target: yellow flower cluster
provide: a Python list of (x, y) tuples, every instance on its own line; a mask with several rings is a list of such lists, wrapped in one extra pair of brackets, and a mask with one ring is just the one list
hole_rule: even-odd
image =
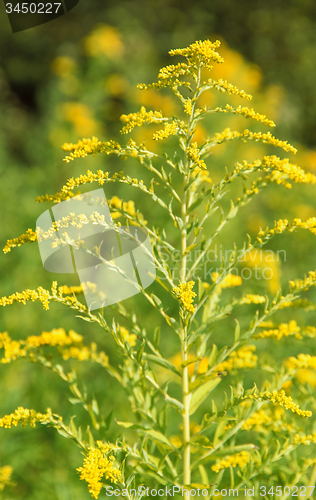
[(5, 415), (4, 417), (0, 418), (0, 428), (10, 428), (19, 424), (23, 427), (27, 426), (28, 423), (32, 428), (36, 428), (36, 422), (49, 422), (50, 418), (52, 415), (51, 409), (47, 409), (46, 415), (39, 413), (34, 410), (25, 409), (22, 407), (18, 407), (14, 412), (9, 415)]
[(193, 110), (192, 99), (189, 98), (185, 100), (184, 105), (184, 109), (185, 113), (189, 116), (191, 115)]
[(136, 345), (137, 334), (130, 334), (128, 330), (124, 327), (120, 326), (120, 332), (124, 340), (128, 342), (131, 346), (132, 347)]
[(194, 313), (195, 312), (195, 308), (193, 304), (192, 303), (196, 294), (196, 293), (192, 291), (192, 289), (194, 285), (194, 281), (191, 281), (187, 283), (181, 283), (178, 287), (174, 287), (173, 290), (181, 304), (181, 305), (184, 309), (190, 313)]
[(283, 337), (286, 337), (294, 335), (296, 339), (302, 339), (302, 335), (300, 333), (301, 329), (297, 324), (295, 320), (292, 320), (288, 323), (283, 323), (278, 326), (278, 328), (272, 328), (268, 330), (264, 330), (255, 336), (255, 338), (270, 338), (279, 340)]
[(316, 443), (316, 432), (315, 432), (312, 434), (307, 435), (301, 434), (301, 435), (297, 433), (294, 437), (294, 444), (303, 444), (308, 445), (312, 443)]
[(49, 332), (42, 332), (42, 334), (38, 336), (31, 336), (27, 337), (25, 343), (27, 347), (35, 348), (46, 345), (56, 346), (60, 346), (69, 345), (75, 343), (82, 343), (82, 336), (78, 334), (73, 330), (70, 330), (68, 336), (63, 328), (56, 328)]
[(312, 416), (312, 411), (305, 411), (301, 410), (297, 404), (295, 404), (290, 396), (286, 396), (284, 390), (278, 391), (275, 390), (271, 392), (267, 391), (262, 392), (258, 394), (254, 394), (244, 397), (255, 400), (259, 400), (263, 399), (279, 405), (285, 407), (285, 409), (290, 409), (292, 412), (304, 417), (308, 417)]
[(157, 111), (151, 111), (147, 112), (145, 107), (143, 105), (138, 113), (131, 113), (127, 115), (123, 114), (120, 118), (122, 122), (127, 124), (122, 128), (121, 133), (126, 134), (130, 132), (137, 126), (139, 127), (145, 124), (154, 123), (160, 123), (161, 121), (165, 121), (168, 119), (163, 117), (162, 113)]
[[(212, 143), (220, 144), (226, 141), (237, 139), (240, 139), (246, 142), (246, 140), (251, 140), (258, 141), (278, 147), (281, 147), (283, 150), (293, 152), (294, 154), (298, 151), (286, 141), (279, 140), (269, 132), (265, 133), (259, 132), (252, 132), (246, 129), (243, 132), (233, 131), (229, 128), (225, 128), (221, 133), (215, 133), (215, 136), (209, 141)], [(294, 177), (296, 172), (298, 176), (302, 174), (307, 175), (306, 179), (308, 178), (312, 179), (316, 177), (311, 174), (306, 174), (300, 167), (290, 164), (288, 159), (281, 160), (275, 156), (265, 156), (262, 162), (258, 159), (253, 165), (254, 167), (258, 166), (274, 168), (277, 164), (283, 173), (291, 173)], [(312, 182), (306, 180), (295, 181), (298, 182)]]
[(285, 174), (292, 180), (297, 183), (307, 183), (316, 184), (316, 176), (310, 173), (306, 173), (302, 168), (294, 164), (291, 164), (287, 158), (281, 159), (274, 155), (270, 156), (266, 156), (263, 158), (262, 165), (263, 169), (276, 169), (271, 173), (275, 175), (275, 178), (271, 179), (278, 184), (282, 184), (282, 177), (276, 175), (276, 173)]
[(102, 443), (102, 441), (96, 441), (98, 448), (92, 447), (90, 448), (87, 456), (84, 460), (82, 467), (77, 468), (77, 472), (80, 473), (80, 479), (85, 480), (88, 484), (88, 489), (93, 499), (97, 499), (102, 489), (102, 478), (109, 479), (112, 483), (117, 483), (117, 481), (122, 481), (122, 475), (120, 470), (113, 466), (114, 456), (110, 456), (107, 458), (106, 454), (114, 448), (113, 446)]
[(18, 341), (13, 341), (5, 331), (4, 333), (0, 333), (0, 348), (4, 348), (4, 356), (1, 360), (1, 363), (8, 363), (19, 358), (25, 357), (27, 353), (24, 347), (21, 348), (21, 343)]
[[(108, 366), (108, 356), (102, 351), (98, 354), (96, 344), (92, 342), (90, 347), (86, 346), (82, 346), (82, 336), (71, 330), (67, 334), (63, 328), (56, 328), (49, 332), (43, 332), (38, 336), (33, 335), (24, 340), (15, 341), (11, 339), (9, 335), (5, 332), (0, 334), (0, 348), (4, 348), (4, 356), (1, 360), (1, 363), (8, 363), (18, 358), (25, 357), (29, 353), (31, 358), (34, 359), (34, 355), (33, 350), (43, 346), (58, 346), (63, 359), (75, 358), (81, 360), (92, 360), (104, 366)], [(70, 347), (65, 350), (65, 346)]]
[(222, 362), (217, 365), (216, 370), (218, 372), (222, 372), (227, 371), (229, 372), (235, 369), (250, 368), (254, 368), (257, 364), (258, 356), (252, 353), (257, 349), (254, 345), (249, 345), (241, 348), (236, 351), (232, 352), (229, 356), (227, 360)]
[(266, 412), (264, 409), (260, 409), (252, 414), (245, 422), (242, 427), (242, 429), (246, 430), (250, 430), (252, 428), (256, 426), (265, 426), (271, 423), (271, 418)]
[(113, 141), (109, 141), (105, 142), (103, 141), (99, 141), (97, 137), (92, 137), (92, 139), (85, 139), (79, 140), (77, 144), (70, 143), (66, 143), (61, 147), (65, 151), (69, 151), (70, 155), (66, 156), (63, 161), (68, 163), (76, 158), (83, 158), (91, 154), (94, 156), (98, 153), (103, 153), (110, 154), (114, 152), (120, 152), (121, 146), (117, 142)]
[(186, 150), (186, 154), (189, 161), (190, 159), (190, 168), (197, 167), (200, 169), (205, 169), (207, 168), (205, 163), (200, 157), (200, 151), (196, 142), (193, 142)]
[(217, 473), (221, 470), (224, 469), (231, 467), (237, 467), (235, 466), (241, 467), (245, 466), (248, 463), (250, 454), (246, 451), (242, 451), (242, 452), (229, 456), (226, 457), (217, 461), (216, 464), (211, 467), (212, 470)]
[[(316, 217), (312, 217), (302, 222), (300, 218), (295, 218), (291, 224), (287, 219), (276, 221), (273, 228), (269, 230), (268, 227), (265, 231), (261, 229), (258, 234), (257, 239), (262, 244), (262, 237), (268, 238), (276, 234), (280, 234), (287, 230), (290, 232), (294, 231), (298, 228), (302, 228), (307, 229), (314, 234), (316, 234)], [(305, 280), (307, 285), (315, 279), (316, 273), (311, 271), (309, 271), (310, 279)], [(297, 287), (294, 281), (289, 282), (291, 286), (298, 288), (304, 285), (302, 280), (296, 280), (300, 283)]]
[(266, 302), (266, 297), (258, 295), (252, 294), (246, 294), (246, 295), (242, 297), (239, 303), (242, 304), (249, 304), (253, 303), (254, 304), (258, 304)]
[(43, 309), (48, 310), (49, 308), (50, 292), (39, 286), (36, 291), (28, 289), (22, 292), (17, 292), (13, 294), (8, 297), (4, 297), (0, 298), (0, 306), (4, 306), (13, 304), (15, 302), (19, 302), (25, 305), (27, 301), (39, 301), (43, 304)]
[(109, 173), (101, 170), (98, 170), (96, 174), (88, 170), (87, 173), (76, 178), (70, 178), (67, 182), (62, 188), (61, 191), (62, 195), (68, 196), (70, 192), (80, 185), (83, 185), (88, 183), (97, 182), (102, 186), (106, 180), (107, 181), (109, 177)]
[(13, 468), (12, 467), (7, 465), (7, 466), (0, 467), (0, 492), (2, 492), (6, 486), (11, 484), (11, 478), (13, 470)]
[(229, 94), (237, 95), (248, 100), (249, 100), (253, 99), (251, 95), (246, 93), (242, 90), (240, 90), (235, 86), (226, 81), (227, 80), (220, 79), (216, 80), (210, 79), (207, 81), (211, 88), (215, 88), (220, 91), (222, 92), (226, 92)]
[[(108, 200), (109, 206), (111, 208), (117, 208), (124, 211), (124, 212), (128, 213), (133, 216), (137, 215), (136, 214), (135, 206), (134, 201), (122, 202), (124, 201), (116, 196), (115, 196)], [(116, 211), (111, 213), (112, 218), (117, 218), (122, 216), (123, 215), (119, 212)]]
[(90, 347), (86, 346), (72, 346), (68, 348), (64, 349), (64, 348), (60, 349), (61, 354), (63, 359), (67, 360), (71, 358), (76, 359), (80, 361), (85, 361), (90, 360), (95, 362), (105, 367), (108, 366), (109, 357), (102, 351), (100, 352), (97, 351), (97, 344), (92, 341)]
[(58, 289), (60, 294), (70, 295), (74, 293), (78, 293), (78, 294), (83, 292), (83, 288), (85, 288), (81, 285), (77, 286), (71, 286), (69, 287), (66, 285), (62, 286), (61, 285)]
[(220, 47), (221, 42), (217, 39), (214, 43), (209, 40), (205, 40), (203, 41), (197, 41), (186, 48), (170, 50), (169, 53), (172, 56), (178, 55), (186, 57), (188, 61), (189, 66), (196, 67), (196, 63), (199, 62), (206, 70), (210, 70), (214, 67), (209, 63), (212, 61), (219, 63), (224, 62), (224, 59), (216, 52), (216, 48)]
[(22, 235), (17, 238), (11, 239), (7, 241), (3, 251), (5, 254), (11, 251), (11, 248), (18, 246), (18, 247), (22, 245), (27, 242), (32, 242), (37, 241), (37, 233), (32, 230), (33, 229), (28, 229), (26, 233)]
[(4, 297), (0, 298), (0, 306), (4, 306), (13, 304), (15, 302), (23, 303), (25, 305), (27, 301), (39, 301), (43, 304), (43, 309), (48, 310), (50, 301), (57, 301), (69, 306), (73, 309), (80, 310), (78, 311), (82, 312), (86, 311), (86, 307), (78, 301), (76, 297), (69, 297), (71, 296), (63, 297), (60, 288), (57, 296), (57, 283), (56, 281), (52, 283), (52, 288), (51, 293), (47, 290), (41, 287), (38, 287), (37, 290), (30, 290), (28, 289), (22, 292), (17, 292), (8, 297)]
[(169, 65), (160, 69), (158, 75), (158, 80), (169, 80), (173, 78), (178, 78), (182, 76), (190, 74), (190, 67), (185, 63), (179, 63), (175, 65)]
[(241, 428), (245, 430), (250, 430), (255, 427), (257, 431), (258, 430), (270, 428), (276, 432), (281, 431), (279, 430), (285, 431), (285, 430), (291, 433), (296, 429), (294, 423), (289, 424), (285, 422), (284, 415), (284, 408), (278, 407), (273, 411), (269, 408), (264, 409), (260, 409), (252, 414), (245, 422)]
[(293, 370), (305, 368), (309, 368), (316, 369), (316, 356), (312, 356), (308, 354), (302, 354), (302, 353), (297, 356), (297, 358), (293, 356), (289, 358), (285, 361), (285, 363), (288, 367), (289, 368)]
[[(179, 63), (175, 65), (169, 65), (160, 69), (158, 76), (158, 82), (149, 85), (143, 84), (138, 84), (137, 89), (146, 90), (153, 88), (159, 89), (165, 87), (171, 87), (177, 96), (177, 88), (180, 86), (184, 86), (190, 88), (190, 83), (179, 79), (184, 76), (195, 76), (194, 72), (199, 66), (209, 71), (213, 68), (211, 62), (223, 63), (224, 59), (214, 50), (220, 46), (220, 41), (211, 42), (210, 40), (205, 40), (203, 41), (198, 41), (183, 49), (177, 49), (169, 51), (170, 56), (178, 55), (186, 57), (188, 63)], [(186, 107), (187, 111), (189, 111), (189, 107)]]
[[(231, 288), (242, 285), (242, 278), (239, 276), (233, 275), (235, 274), (228, 273), (224, 278), (219, 284), (220, 288), (224, 289), (225, 288)], [(214, 282), (219, 278), (220, 274), (217, 272), (213, 272), (211, 276), (212, 277), (212, 281)]]
[(171, 121), (173, 122), (169, 122), (165, 123), (164, 128), (158, 131), (153, 134), (153, 139), (156, 140), (161, 140), (167, 138), (172, 135), (176, 135), (178, 133), (183, 133), (185, 129), (186, 125), (183, 121), (175, 120)]
[(315, 285), (316, 283), (316, 271), (309, 271), (309, 275), (303, 280), (300, 279), (294, 280), (289, 281), (290, 287), (291, 287), (291, 291), (301, 289), (306, 290), (311, 286)]
[(271, 127), (275, 127), (275, 123), (264, 115), (258, 113), (252, 108), (245, 107), (239, 106), (236, 108), (228, 104), (223, 108), (219, 107), (215, 108), (214, 112), (222, 112), (224, 113), (231, 112), (234, 114), (241, 115), (247, 118), (252, 118), (255, 120)]

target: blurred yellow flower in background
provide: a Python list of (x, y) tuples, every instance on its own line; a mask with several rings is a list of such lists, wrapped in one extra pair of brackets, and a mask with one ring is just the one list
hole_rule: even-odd
[(108, 25), (104, 23), (101, 23), (96, 25), (92, 31), (88, 36), (84, 38), (84, 47), (86, 52), (89, 56), (96, 57), (101, 55), (105, 55), (110, 59), (115, 60), (121, 57), (124, 53), (124, 47), (121, 34), (115, 27)]

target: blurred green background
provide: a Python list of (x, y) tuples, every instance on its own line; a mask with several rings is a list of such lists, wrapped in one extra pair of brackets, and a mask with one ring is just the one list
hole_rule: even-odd
[[(120, 135), (120, 114), (138, 110), (141, 104), (171, 114), (173, 109), (171, 95), (152, 91), (142, 92), (135, 89), (136, 83), (155, 81), (159, 67), (173, 62), (167, 54), (171, 48), (184, 47), (199, 39), (218, 38), (223, 42), (220, 52), (227, 62), (215, 70), (216, 74), (257, 97), (252, 101), (255, 109), (276, 121), (278, 127), (272, 131), (279, 138), (290, 142), (300, 150), (293, 160), (312, 173), (316, 171), (316, 62), (316, 4), (311, 0), (270, 1), (262, 2), (225, 0), (201, 1), (142, 0), (122, 1), (81, 0), (70, 13), (54, 21), (13, 35), (2, 3), (0, 7), (0, 203), (2, 224), (1, 245), (36, 225), (36, 219), (49, 206), (35, 203), (36, 196), (57, 192), (69, 177), (100, 168), (111, 171), (141, 172), (136, 164), (101, 156), (65, 163), (60, 146), (66, 142), (76, 142), (83, 137), (96, 136), (100, 139), (124, 141)], [(0, 465), (11, 464), (14, 468), (14, 480), (17, 484), (10, 494), (12, 499), (52, 500), (87, 499), (91, 497), (75, 471), (82, 461), (78, 449), (51, 429), (39, 427), (35, 430), (24, 429), (0, 430)], [(78, 410), (68, 403), (68, 386), (43, 368), (20, 360), (8, 365), (0, 365), (1, 391), (0, 414), (11, 413), (18, 405), (44, 412), (48, 406), (65, 416), (65, 421)], [(275, 219), (300, 217), (304, 219), (315, 215), (315, 190), (313, 186), (298, 185), (289, 190), (273, 185), (252, 204), (242, 211), (237, 226), (223, 234), (223, 242), (231, 248), (232, 243), (244, 241), (246, 232), (255, 235), (260, 226), (272, 225)], [(48, 312), (36, 303), (27, 305), (17, 304), (0, 310), (0, 331), (8, 331), (12, 338), (21, 338), (60, 326), (84, 334), (86, 344), (95, 341), (116, 361), (114, 343), (95, 327), (76, 318), (74, 312), (54, 304)], [(50, 274), (43, 270), (37, 244), (24, 246), (0, 257), (1, 296), (40, 286), (49, 288), (53, 279), (58, 279), (59, 284), (80, 284), (75, 276)], [(314, 236), (303, 231), (294, 235), (285, 235), (270, 245), (271, 250), (287, 248), (286, 262), (274, 264), (274, 280), (266, 283), (250, 283), (246, 292), (274, 293), (281, 282), (300, 277), (310, 269), (315, 269)], [(126, 409), (124, 394), (101, 369), (91, 363), (67, 362), (84, 378), (89, 391), (98, 397), (102, 413), (106, 416), (113, 407), (118, 420), (132, 418)], [(212, 180), (218, 179), (225, 166), (232, 167), (233, 162), (245, 158), (250, 161), (267, 153), (288, 156), (260, 145), (235, 143), (218, 146), (209, 161)], [(196, 140), (229, 127), (257, 129), (243, 118), (230, 118), (225, 115), (197, 130)], [(142, 202), (139, 208), (147, 220), (163, 227), (166, 223), (163, 212), (156, 209), (151, 202)], [(137, 200), (133, 190), (111, 184), (105, 188), (106, 196)], [(152, 130), (140, 129), (132, 136), (138, 141), (146, 140), (147, 147), (162, 147), (151, 141)], [(142, 324), (149, 329), (153, 323), (161, 321), (142, 303)], [(171, 340), (164, 350), (170, 357), (177, 346)], [(119, 432), (112, 424), (110, 437), (113, 441)], [(214, 95), (208, 102), (227, 102)], [(294, 354), (287, 344), (283, 353)], [(307, 346), (304, 351), (312, 353), (313, 346)], [(134, 299), (129, 299), (125, 305), (134, 305)], [(310, 316), (306, 324), (313, 324)], [(87, 423), (84, 414), (79, 415)]]

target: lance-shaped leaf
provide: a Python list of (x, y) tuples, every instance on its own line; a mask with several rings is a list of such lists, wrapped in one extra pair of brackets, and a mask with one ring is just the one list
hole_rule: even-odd
[(151, 361), (159, 365), (176, 374), (180, 377), (181, 377), (181, 374), (174, 365), (165, 359), (151, 354), (144, 353), (143, 356), (143, 358), (149, 361)]
[(192, 395), (190, 405), (190, 410), (189, 414), (192, 415), (199, 407), (208, 396), (213, 389), (218, 385), (221, 380), (221, 378), (220, 377), (216, 377), (206, 382), (195, 390)]
[(142, 430), (140, 431), (144, 432), (146, 436), (148, 436), (149, 439), (159, 444), (164, 444), (162, 445), (168, 446), (169, 449), (174, 450), (174, 448), (166, 436), (158, 431), (150, 429), (145, 429), (147, 430)]

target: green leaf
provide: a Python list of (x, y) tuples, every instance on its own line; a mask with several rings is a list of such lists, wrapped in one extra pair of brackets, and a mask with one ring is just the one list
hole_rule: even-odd
[(184, 254), (185, 255), (189, 254), (191, 250), (192, 250), (200, 243), (195, 243), (195, 244), (188, 246), (185, 251)]
[(218, 451), (217, 452), (213, 454), (213, 459), (214, 457), (219, 458), (227, 455), (231, 455), (245, 451), (251, 451), (257, 449), (259, 449), (259, 447), (251, 443), (247, 444), (239, 445), (235, 446), (231, 446), (222, 450)]
[(218, 345), (214, 344), (213, 345), (212, 351), (209, 357), (209, 361), (208, 365), (210, 368), (214, 365), (217, 358), (218, 352), (217, 346)]
[(203, 465), (199, 465), (199, 470), (201, 478), (203, 485), (205, 485), (209, 486), (209, 481), (208, 477), (207, 472)]
[(235, 321), (236, 321), (236, 325), (234, 335), (234, 342), (237, 343), (240, 337), (240, 325), (236, 318)]
[(154, 343), (157, 345), (155, 346), (159, 346), (160, 336), (160, 326), (157, 326), (154, 331)]
[(219, 376), (208, 381), (204, 384), (195, 390), (192, 395), (190, 405), (190, 413), (188, 414), (192, 415), (199, 407), (208, 396), (213, 389), (218, 385), (221, 380)]
[(174, 449), (167, 437), (163, 434), (158, 431), (149, 429), (145, 431), (142, 432), (145, 432), (146, 436), (148, 436), (152, 441), (157, 442), (161, 444), (167, 445), (170, 449)]
[(143, 358), (149, 361), (151, 361), (173, 372), (179, 376), (180, 378), (181, 376), (181, 374), (174, 365), (165, 359), (151, 354), (144, 353), (143, 356)]
[(95, 447), (95, 442), (92, 434), (90, 430), (90, 426), (87, 426), (86, 432), (88, 443), (89, 441), (89, 446), (91, 447)]
[(79, 315), (74, 316), (82, 319), (87, 322), (94, 322), (95, 320), (89, 317), (87, 317), (83, 316)]
[(227, 419), (225, 418), (223, 418), (218, 424), (216, 429), (213, 441), (213, 446), (216, 447), (220, 441), (221, 436), (225, 433), (227, 424)]
[(169, 403), (172, 406), (181, 414), (183, 413), (184, 407), (182, 403), (176, 399), (174, 398), (168, 397), (170, 396), (165, 396), (165, 401)]
[(204, 289), (202, 280), (199, 277), (198, 280), (198, 299), (200, 302), (205, 292), (205, 289)]
[(75, 425), (73, 421), (73, 419), (76, 417), (71, 417), (70, 419), (70, 423), (69, 428), (71, 432), (71, 433), (76, 439), (77, 435), (77, 430)]
[(68, 439), (74, 438), (68, 433), (68, 432), (61, 428), (57, 428), (57, 432), (64, 437)]
[(197, 378), (194, 382), (190, 383), (189, 389), (190, 391), (191, 392), (201, 386), (208, 382), (210, 380), (214, 380), (215, 378), (214, 373), (209, 374), (211, 375), (205, 376), (201, 376)]
[(115, 418), (115, 423), (125, 428), (130, 428), (134, 426), (135, 424), (131, 422), (117, 421)]

